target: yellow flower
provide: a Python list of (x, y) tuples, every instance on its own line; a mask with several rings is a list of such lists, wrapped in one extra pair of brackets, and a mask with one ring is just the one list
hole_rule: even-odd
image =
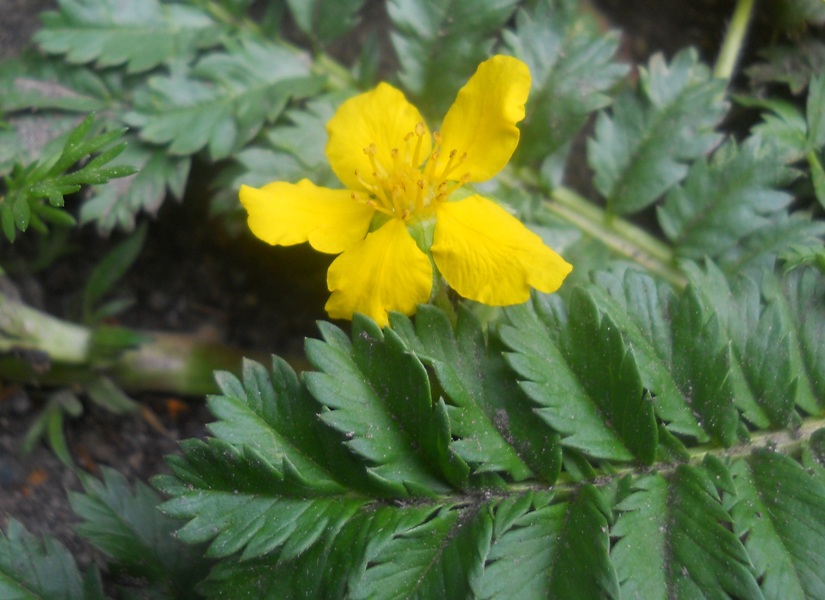
[(347, 189), (327, 189), (304, 180), (297, 183), (275, 182), (260, 188), (242, 187), (239, 198), (248, 212), (248, 226), (257, 237), (272, 245), (292, 245), (308, 241), (317, 251), (339, 254), (328, 269), (328, 287), (332, 293), (325, 307), (332, 318), (351, 318), (355, 312), (364, 313), (385, 327), (389, 310), (410, 315), (431, 296), (435, 266), (446, 282), (463, 297), (497, 307), (527, 301), (531, 287), (547, 293), (557, 290), (572, 267), (502, 207), (478, 194), (455, 194), (464, 184), (489, 180), (510, 160), (520, 138), (516, 123), (522, 120), (531, 82), (528, 66), (513, 57), (495, 56), (481, 64), (459, 94), (444, 119), (440, 133), (430, 132), (418, 110), (394, 86), (384, 83), (343, 103), (327, 125), (329, 137), (326, 153), (332, 169)]

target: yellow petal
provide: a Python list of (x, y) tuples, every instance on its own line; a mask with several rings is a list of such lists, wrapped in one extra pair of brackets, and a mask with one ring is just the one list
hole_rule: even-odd
[(366, 314), (383, 327), (388, 323), (388, 311), (397, 311), (409, 315), (414, 313), (418, 304), (425, 302), (429, 299), (432, 285), (432, 268), (428, 257), (420, 250), (400, 219), (391, 219), (376, 231), (369, 234), (366, 239), (346, 251), (333, 261), (328, 272), (327, 283), (332, 294), (325, 307), (331, 318), (351, 319), (355, 312)]
[[(391, 152), (395, 148), (402, 152), (406, 152), (405, 136), (415, 133), (416, 127), (424, 121), (418, 110), (405, 97), (401, 91), (386, 83), (381, 83), (373, 90), (351, 98), (342, 104), (327, 125), (329, 138), (325, 152), (333, 170), (347, 188), (363, 191), (364, 186), (355, 174), (356, 169), (363, 180), (373, 183), (375, 168), (364, 150), (374, 144), (376, 152), (375, 162), (388, 173), (392, 170), (393, 160)], [(421, 141), (420, 158), (416, 167), (427, 157), (431, 148), (431, 136), (425, 124)], [(414, 134), (409, 142), (411, 154), (414, 154), (417, 138)]]
[(246, 186), (241, 186), (240, 199), (248, 213), (248, 224), (253, 234), (269, 244), (288, 246), (308, 241), (318, 251), (329, 253), (339, 253), (363, 239), (367, 232), (374, 213), (373, 209), (352, 199), (350, 191), (329, 189), (317, 186), (305, 179), (296, 184), (281, 182), (270, 183), (259, 189)]
[(442, 140), (440, 164), (444, 163), (452, 150), (456, 150), (458, 158), (466, 152), (466, 159), (449, 177), (456, 180), (465, 174), (469, 174), (468, 182), (485, 181), (493, 177), (506, 165), (516, 148), (519, 140), (519, 130), (515, 125), (525, 117), (525, 107), (531, 84), (529, 69), (525, 63), (512, 57), (497, 55), (480, 64), (476, 72), (459, 92), (457, 98), (444, 119), (441, 131)]
[(475, 194), (461, 201), (444, 203), (436, 209), (436, 223), (431, 251), (436, 265), (450, 286), (464, 297), (492, 306), (501, 306), (521, 303), (528, 300), (531, 286), (547, 294), (557, 290), (573, 267), (542, 242), (541, 238), (527, 229), (521, 222), (495, 203)]

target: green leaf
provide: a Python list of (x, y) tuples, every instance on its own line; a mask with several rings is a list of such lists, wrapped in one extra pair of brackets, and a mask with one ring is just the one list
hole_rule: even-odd
[(633, 493), (616, 506), (620, 514), (610, 533), (618, 539), (610, 553), (620, 577), (622, 596), (648, 599), (663, 598), (762, 598), (749, 557), (738, 538), (730, 530), (731, 517), (722, 506), (718, 493), (707, 473), (695, 467), (680, 464), (671, 476), (652, 475), (638, 479), (633, 485)]
[(639, 94), (625, 93), (618, 97), (612, 107), (612, 116), (601, 112), (595, 126), (595, 137), (588, 142), (588, 160), (596, 175), (593, 184), (606, 199), (609, 212), (621, 214), (636, 212), (648, 206), (682, 179), (687, 172), (686, 163), (710, 151), (721, 138), (713, 129), (721, 119), (727, 107), (723, 97), (724, 81), (712, 79), (709, 69), (699, 62), (695, 50), (679, 52), (667, 65), (661, 55), (654, 55), (647, 70), (640, 70), (640, 90)]
[[(31, 218), (41, 230), (45, 229), (43, 221), (62, 223), (75, 223), (70, 214), (62, 218), (56, 208), (63, 208), (64, 195), (76, 192), (84, 185), (93, 185), (105, 183), (110, 179), (123, 177), (134, 172), (134, 168), (120, 165), (105, 166), (124, 150), (125, 144), (113, 144), (126, 130), (119, 129), (97, 134), (98, 123), (93, 115), (89, 115), (66, 136), (61, 148), (53, 152), (45, 149), (40, 160), (26, 168), (16, 170), (9, 179), (8, 185), (10, 192), (2, 207), (2, 221), (4, 232), (11, 241), (15, 228), (25, 232)], [(83, 163), (79, 169), (68, 172), (77, 163)], [(41, 199), (48, 199), (48, 206)]]
[(449, 417), (454, 450), (474, 469), (474, 473), (501, 472), (518, 481), (531, 476), (534, 471), (552, 483), (557, 476), (560, 465), (560, 449), (555, 432), (536, 425), (532, 405), (507, 374), (507, 368), (499, 350), (492, 342), (488, 345), (478, 319), (466, 308), (460, 308), (455, 331), (443, 311), (429, 305), (422, 305), (417, 312), (414, 331), (409, 319), (398, 314), (391, 314), (391, 326), (424, 363), (433, 368), (439, 383), (448, 397), (447, 413)]
[(73, 509), (83, 520), (77, 527), (77, 531), (108, 556), (111, 562), (120, 571), (132, 577), (139, 577), (149, 582), (153, 593), (178, 598), (194, 598), (192, 589), (208, 572), (208, 563), (200, 558), (201, 548), (186, 546), (173, 536), (173, 531), (182, 524), (165, 516), (156, 508), (162, 499), (147, 486), (138, 482), (133, 491), (123, 476), (112, 469), (104, 468), (102, 481), (87, 475), (82, 478), (85, 493), (70, 492), (69, 497)]
[(797, 106), (787, 101), (769, 98), (736, 97), (737, 102), (747, 107), (755, 107), (765, 109), (762, 115), (762, 122), (751, 128), (752, 136), (761, 138), (764, 145), (772, 145), (785, 164), (795, 163), (804, 157), (808, 146), (807, 135), (807, 123), (804, 115)]
[(691, 436), (701, 442), (707, 441), (707, 435), (699, 425), (686, 399), (673, 377), (673, 344), (671, 332), (670, 312), (676, 305), (676, 297), (670, 287), (642, 272), (627, 269), (620, 277), (618, 273), (597, 272), (592, 275), (595, 284), (586, 288), (600, 310), (611, 317), (628, 345), (633, 348), (644, 387), (651, 393), (656, 414), (673, 433)]
[(810, 213), (798, 211), (790, 214), (782, 211), (776, 213), (768, 226), (758, 230), (743, 240), (740, 246), (736, 246), (718, 260), (721, 266), (728, 275), (744, 271), (755, 273), (772, 268), (779, 256), (786, 254), (790, 248), (799, 245), (817, 247), (822, 245), (822, 238), (825, 234), (825, 221), (813, 219)]
[(111, 162), (115, 165), (131, 165), (138, 168), (138, 173), (101, 188), (97, 188), (92, 196), (84, 201), (80, 209), (80, 223), (94, 223), (100, 232), (106, 234), (117, 228), (127, 231), (134, 230), (137, 217), (142, 211), (154, 217), (166, 198), (181, 199), (189, 176), (191, 161), (188, 157), (171, 157), (164, 152), (140, 142), (137, 138), (127, 134), (127, 146), (123, 153)]
[(244, 445), (260, 453), (271, 464), (284, 469), (289, 468), (317, 493), (343, 492), (346, 486), (369, 490), (373, 486), (365, 477), (363, 467), (348, 456), (335, 451), (343, 439), (336, 436), (317, 416), (322, 406), (311, 399), (301, 386), (295, 373), (281, 358), (273, 357), (270, 375), (260, 364), (246, 360), (243, 365), (243, 382), (226, 372), (216, 373), (216, 379), (223, 394), (209, 397), (208, 404), (211, 411), (219, 420), (207, 426), (214, 435), (238, 446)]
[[(512, 324), (501, 328), (502, 339), (514, 352), (507, 355), (508, 362), (524, 381), (521, 385), (527, 394), (541, 407), (535, 411), (562, 435), (561, 444), (583, 451), (594, 457), (621, 460), (637, 459), (649, 463), (654, 459), (657, 441), (657, 431), (652, 404), (644, 392), (633, 350), (627, 348), (616, 326), (608, 315), (600, 318), (591, 298), (575, 289), (567, 311), (562, 312), (556, 303), (554, 307), (549, 297), (537, 297), (531, 308), (521, 307), (506, 312)], [(553, 340), (555, 330), (559, 331), (558, 338)]]
[(813, 246), (801, 245), (792, 245), (778, 258), (785, 263), (784, 269), (786, 272), (806, 265), (813, 266), (823, 273), (825, 273), (825, 247), (821, 244)]
[(675, 310), (672, 327), (673, 335), (673, 352), (674, 378), (700, 420), (700, 424), (716, 443), (728, 447), (735, 442), (738, 423), (733, 385), (730, 375), (731, 363), (731, 343), (725, 340), (717, 315), (703, 304), (694, 286), (689, 286)]
[(792, 180), (793, 175), (782, 163), (771, 148), (753, 139), (741, 146), (732, 141), (718, 149), (709, 165), (703, 158), (694, 162), (683, 185), (672, 188), (658, 211), (659, 221), (666, 235), (674, 245), (678, 256), (697, 260), (707, 257), (717, 259), (736, 247), (747, 236), (770, 225), (775, 214), (785, 209), (793, 197), (780, 189)]
[(565, 148), (585, 124), (590, 113), (608, 105), (612, 101), (606, 93), (627, 70), (626, 65), (611, 61), (620, 42), (616, 33), (603, 34), (590, 16), (583, 13), (577, 3), (563, 0), (539, 0), (531, 11), (521, 9), (516, 13), (514, 29), (503, 31), (506, 49), (528, 65), (532, 79), (532, 89), (527, 103), (525, 120), (520, 123), (521, 136), (514, 160), (519, 163), (535, 163)]
[(112, 248), (94, 268), (86, 281), (82, 296), (82, 310), (85, 322), (90, 323), (95, 321), (95, 306), (118, 282), (132, 266), (142, 251), (148, 228), (144, 225), (131, 235)]
[(797, 343), (792, 346), (800, 350), (800, 359), (804, 365), (808, 382), (813, 391), (813, 401), (803, 408), (814, 415), (822, 410), (825, 393), (825, 284), (821, 275), (811, 268), (801, 268), (788, 273), (782, 282), (789, 312), (795, 326), (795, 336)]
[(396, 530), (390, 538), (369, 548), (367, 554), (368, 567), (354, 585), (350, 595), (354, 599), (461, 598), (470, 597), (470, 582), (478, 576), (482, 570), (492, 531), (492, 519), (488, 505), (461, 510), (436, 509), (419, 522), (411, 523), (405, 528)]
[[(325, 548), (317, 544), (296, 557), (284, 561), (276, 554), (256, 559), (239, 560), (233, 559), (223, 560), (212, 569), (209, 579), (199, 587), (203, 594), (212, 597), (243, 598), (318, 598), (345, 597), (350, 586), (367, 567), (366, 558), (367, 547), (381, 546), (398, 531), (407, 531), (426, 520), (435, 510), (429, 506), (408, 506), (402, 507), (378, 506), (356, 515), (330, 537), (331, 541)], [(394, 590), (381, 590), (390, 593)], [(407, 563), (401, 562), (399, 568)]]
[(450, 487), (462, 488), (467, 484), (468, 467), (450, 446), (450, 423), (443, 401), (432, 401), (427, 373), (418, 358), (411, 354), (399, 336), (390, 329), (380, 330), (374, 322), (357, 314), (353, 321), (353, 344), (351, 350), (333, 346), (329, 332), (324, 332), (327, 343), (308, 339), (306, 346), (307, 357), (319, 372), (306, 373), (305, 380), (309, 391), (330, 410), (321, 414), (322, 420), (350, 438), (345, 445), (375, 466), (370, 468), (370, 472), (389, 482), (404, 485), (411, 495), (432, 494), (432, 490), (445, 491)]
[(168, 153), (177, 156), (193, 154), (207, 146), (212, 160), (225, 158), (238, 150), (256, 135), (264, 123), (275, 121), (291, 98), (300, 98), (315, 91), (320, 82), (309, 75), (309, 70), (295, 51), (280, 43), (255, 41), (244, 37), (236, 50), (229, 52), (215, 52), (200, 59), (190, 72), (149, 78), (147, 87), (135, 92), (135, 110), (123, 116), (128, 123), (140, 129), (139, 136), (146, 141), (159, 144), (169, 144)]
[(45, 12), (42, 17), (44, 27), (34, 35), (34, 40), (46, 53), (65, 54), (65, 60), (73, 65), (94, 62), (97, 68), (126, 65), (128, 73), (138, 73), (152, 69), (174, 58), (190, 60), (197, 50), (216, 43), (218, 34), (216, 24), (207, 13), (193, 6), (163, 3), (158, 0), (143, 0), (138, 3), (123, 3), (116, 0), (59, 0), (60, 12)]
[(443, 118), (458, 90), (475, 70), (479, 63), (487, 58), (494, 42), (494, 37), (511, 16), (517, 5), (517, 0), (402, 0), (390, 0), (387, 4), (387, 11), (394, 27), (391, 38), (401, 69), (399, 78), (419, 109), (433, 121)]
[(807, 137), (809, 144), (812, 148), (820, 148), (825, 145), (825, 76), (817, 75), (812, 78), (810, 84), (806, 107), (807, 129)]
[(286, 0), (293, 18), (301, 31), (315, 40), (322, 42), (331, 41), (346, 33), (356, 26), (358, 22), (357, 15), (365, 0)]
[(734, 521), (734, 532), (742, 539), (760, 578), (762, 590), (766, 599), (790, 600), (825, 596), (825, 558), (820, 552), (811, 552), (812, 548), (821, 548), (825, 542), (825, 482), (802, 469), (796, 462), (782, 455), (764, 450), (756, 450), (748, 459), (735, 461), (731, 468), (738, 498), (731, 511)]
[(155, 477), (154, 484), (172, 498), (161, 505), (161, 509), (172, 518), (189, 520), (176, 534), (189, 545), (210, 541), (206, 556), (220, 558), (239, 552), (244, 559), (259, 557), (278, 550), (284, 559), (297, 557), (317, 543), (323, 544), (331, 537), (368, 502), (366, 498), (319, 495), (289, 463), (284, 463), (283, 471), (249, 446), (238, 448), (222, 440), (210, 440), (208, 444), (197, 440), (190, 440), (182, 444), (183, 457), (169, 457), (169, 463), (177, 479), (167, 476)]
[(273, 181), (287, 181), (296, 182), (304, 178), (310, 179), (314, 184), (329, 187), (337, 187), (341, 184), (332, 171), (326, 158), (325, 149), (327, 141), (326, 124), (333, 115), (337, 104), (337, 97), (321, 96), (307, 102), (305, 106), (290, 109), (276, 125), (265, 129), (263, 136), (265, 144), (249, 146), (238, 152), (233, 158), (238, 163), (236, 168), (223, 175), (222, 182), (229, 191), (217, 199), (219, 212), (232, 212), (238, 209), (237, 191), (241, 185), (261, 187)]
[(559, 503), (527, 511), (523, 502), (501, 504), (496, 514), (494, 537), (486, 563), (484, 573), (475, 590), (477, 596), (484, 599), (521, 597), (530, 598), (619, 598), (619, 587), (615, 569), (608, 556), (609, 539), (607, 534), (609, 510), (599, 492), (593, 486), (584, 486), (572, 501)]
[[(115, 91), (112, 85), (118, 78), (104, 77), (87, 69), (69, 66), (62, 63), (45, 62), (28, 56), (0, 62), (0, 112), (7, 113), (37, 109), (52, 109), (82, 113), (88, 113), (106, 108), (112, 104)], [(62, 119), (66, 116), (40, 113), (39, 118)], [(15, 120), (22, 119), (21, 115), (16, 115)]]
[(0, 530), (0, 598), (12, 600), (102, 600), (104, 597), (96, 571), (91, 572), (84, 580), (72, 556), (60, 542), (48, 537), (40, 540), (31, 534), (16, 520), (9, 519), (6, 535)]
[(825, 43), (817, 36), (804, 36), (791, 45), (779, 45), (768, 47), (759, 53), (766, 61), (747, 68), (745, 72), (754, 84), (784, 83), (788, 85), (793, 94), (799, 94), (807, 87), (812, 77), (825, 69)]

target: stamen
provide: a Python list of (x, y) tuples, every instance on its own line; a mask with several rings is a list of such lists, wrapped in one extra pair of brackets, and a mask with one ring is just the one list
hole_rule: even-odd
[(431, 153), (426, 165), (425, 170), (425, 176), (429, 179), (434, 177), (434, 172), (435, 168), (440, 156), (440, 153), (437, 146)]
[(415, 150), (412, 161), (411, 166), (415, 167), (417, 168), (420, 164), (420, 153), (422, 145), (423, 137), (426, 130), (423, 122), (419, 122), (415, 127), (415, 134), (418, 138), (416, 144)]
[(377, 152), (377, 148), (375, 144), (371, 143), (368, 147), (364, 148), (364, 153), (368, 156), (375, 175), (376, 177), (385, 178), (389, 175), (387, 172), (380, 164), (376, 159)]
[(417, 189), (415, 199), (415, 210), (419, 211), (423, 209), (423, 194), (425, 186), (425, 183), (423, 179), (418, 179), (416, 182)]
[(446, 179), (449, 174), (456, 168), (462, 164), (467, 158), (467, 152), (463, 153), (462, 155), (454, 165), (453, 162), (458, 150), (452, 149), (449, 155), (449, 159), (442, 172), (440, 178)]

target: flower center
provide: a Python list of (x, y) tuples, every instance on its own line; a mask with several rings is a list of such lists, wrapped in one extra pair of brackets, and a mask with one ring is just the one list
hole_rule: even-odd
[(429, 215), (439, 203), (446, 201), (450, 194), (469, 180), (469, 172), (455, 178), (454, 173), (467, 158), (466, 152), (459, 156), (456, 149), (450, 150), (443, 168), (439, 166), (442, 149), (442, 140), (438, 132), (433, 132), (434, 145), (425, 163), (421, 159), (423, 141), (426, 130), (424, 123), (418, 123), (413, 131), (404, 136), (404, 148), (395, 147), (390, 150), (391, 164), (383, 164), (378, 158), (378, 147), (373, 143), (362, 150), (369, 158), (372, 169), (372, 181), (367, 181), (357, 169), (356, 176), (369, 195), (357, 192), (352, 193), (353, 198), (372, 207), (381, 213), (404, 220), (416, 220)]

